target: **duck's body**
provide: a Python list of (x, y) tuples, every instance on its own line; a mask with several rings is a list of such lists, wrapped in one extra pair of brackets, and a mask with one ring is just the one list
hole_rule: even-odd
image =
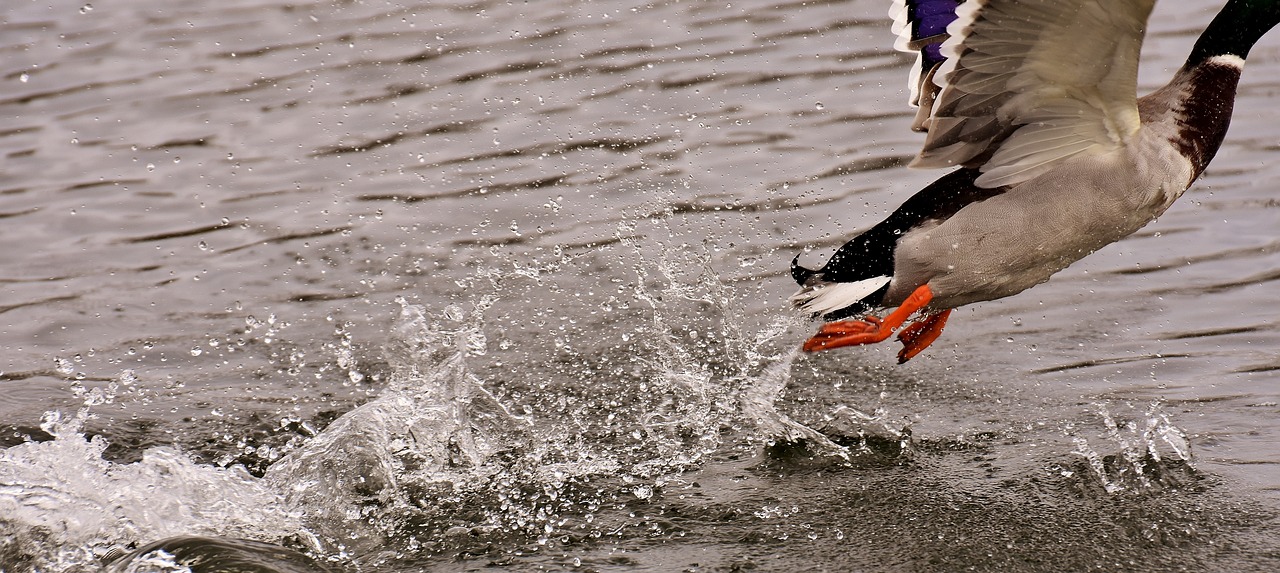
[[(1244, 59), (1253, 43), (1280, 20), (1280, 0), (1230, 0), (1169, 84), (1144, 98), (1135, 97), (1137, 55), (1153, 0), (969, 0), (948, 14), (938, 8), (957, 6), (956, 0), (898, 0), (908, 47), (921, 53), (915, 100), (928, 107), (915, 124), (930, 133), (915, 165), (928, 167), (961, 166), (916, 194), (884, 221), (843, 245), (819, 271), (792, 264), (792, 275), (803, 288), (791, 299), (799, 308), (830, 320), (859, 316), (874, 308), (899, 307), (883, 321), (875, 317), (829, 323), (804, 345), (809, 351), (882, 341), (918, 310), (925, 316), (899, 334), (906, 347), (898, 357), (905, 362), (938, 337), (952, 308), (1020, 293), (1094, 251), (1133, 233), (1163, 213), (1199, 176), (1225, 136)], [(928, 32), (938, 28), (937, 18), (950, 18), (950, 40)], [(1064, 39), (1066, 33), (1086, 33), (1088, 38)], [(1059, 48), (1058, 56), (1035, 51)]]

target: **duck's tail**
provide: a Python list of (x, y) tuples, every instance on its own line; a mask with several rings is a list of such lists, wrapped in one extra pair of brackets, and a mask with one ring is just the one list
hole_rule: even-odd
[(801, 254), (797, 254), (793, 259), (790, 265), (790, 272), (793, 278), (799, 285), (804, 286), (808, 280), (818, 272), (818, 271), (804, 267), (798, 261)]
[(829, 319), (857, 314), (874, 305), (868, 301), (887, 287), (892, 277), (888, 276), (879, 276), (851, 282), (838, 282), (826, 280), (821, 271), (806, 268), (799, 264), (798, 256), (791, 262), (791, 275), (802, 288), (788, 300), (797, 308), (814, 316), (822, 316)]

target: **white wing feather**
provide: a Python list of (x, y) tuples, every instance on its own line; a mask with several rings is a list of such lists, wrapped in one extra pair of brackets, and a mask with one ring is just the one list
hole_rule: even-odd
[(919, 106), (921, 91), (921, 57), (918, 50), (912, 50), (909, 45), (911, 41), (911, 27), (909, 21), (909, 10), (905, 0), (893, 0), (889, 13), (893, 21), (891, 30), (897, 37), (894, 44), (896, 50), (916, 54), (916, 62), (912, 65), (908, 85), (910, 92), (909, 104), (913, 106)]
[(911, 40), (911, 29), (908, 21), (909, 15), (909, 11), (905, 0), (892, 0), (892, 4), (889, 11), (889, 15), (893, 21), (891, 30), (897, 37), (894, 45), (895, 49), (905, 52), (912, 51), (908, 46)]

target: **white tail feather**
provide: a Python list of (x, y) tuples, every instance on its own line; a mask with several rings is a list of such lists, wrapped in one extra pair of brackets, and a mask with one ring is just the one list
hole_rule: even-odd
[(824, 314), (847, 307), (859, 302), (887, 284), (892, 280), (890, 276), (880, 276), (853, 282), (844, 283), (834, 282), (821, 282), (817, 284), (805, 286), (789, 299), (793, 305), (804, 311), (816, 314)]

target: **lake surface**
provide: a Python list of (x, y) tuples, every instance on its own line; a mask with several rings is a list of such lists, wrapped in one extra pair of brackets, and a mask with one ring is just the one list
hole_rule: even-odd
[[(274, 0), (83, 2), (17, 2), (0, 9), (0, 447), (0, 571), (13, 571), (417, 571), (1274, 571), (1280, 568), (1280, 194), (1280, 32), (1263, 39), (1250, 56), (1228, 139), (1203, 178), (1159, 221), (1018, 296), (957, 310), (941, 340), (907, 365), (895, 365), (896, 343), (807, 355), (796, 350), (815, 327), (787, 309), (790, 258), (814, 264), (941, 173), (905, 169), (923, 139), (907, 129), (906, 56), (893, 52), (886, 2), (279, 2)], [(1220, 2), (1165, 0), (1153, 14), (1139, 85), (1151, 91), (1170, 77)]]

